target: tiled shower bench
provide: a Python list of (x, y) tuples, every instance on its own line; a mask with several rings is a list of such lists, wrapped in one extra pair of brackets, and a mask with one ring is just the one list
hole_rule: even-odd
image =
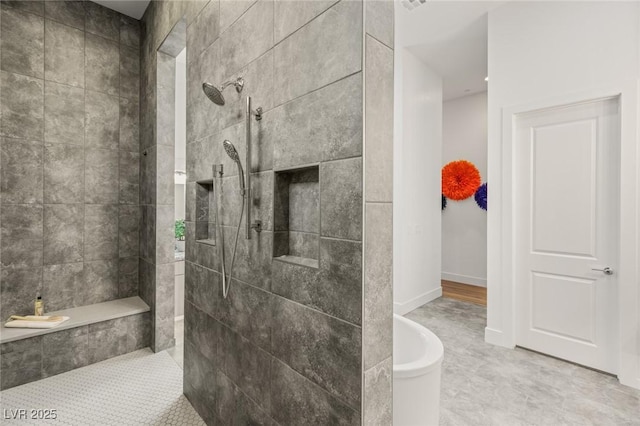
[(143, 300), (137, 296), (47, 313), (45, 315), (57, 315), (70, 316), (69, 320), (52, 329), (23, 329), (5, 328), (3, 323), (0, 329), (0, 386), (2, 390), (51, 376), (149, 346), (150, 342), (150, 308)]

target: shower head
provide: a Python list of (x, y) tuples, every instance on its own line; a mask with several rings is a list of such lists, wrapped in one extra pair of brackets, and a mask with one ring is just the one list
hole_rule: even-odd
[(209, 83), (205, 82), (201, 85), (206, 96), (214, 103), (220, 106), (225, 105), (225, 101), (224, 97), (222, 93), (227, 86), (233, 85), (236, 89), (237, 93), (241, 92), (244, 86), (244, 81), (242, 77), (238, 77), (236, 80), (223, 83), (219, 88)]
[(225, 102), (224, 98), (220, 89), (209, 83), (204, 82), (202, 86), (205, 94), (212, 102), (220, 106), (224, 106)]
[(239, 155), (234, 145), (228, 140), (223, 140), (223, 146), (227, 154), (236, 164), (238, 169), (239, 183), (241, 195), (245, 196), (245, 187), (244, 174)]
[(239, 156), (237, 151), (234, 145), (228, 140), (224, 140), (223, 142), (223, 146), (228, 156), (234, 161), (238, 163), (240, 162)]

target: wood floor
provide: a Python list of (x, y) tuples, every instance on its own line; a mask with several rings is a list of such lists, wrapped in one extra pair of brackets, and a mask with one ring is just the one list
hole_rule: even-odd
[(449, 281), (445, 280), (441, 280), (442, 288), (444, 297), (472, 303), (484, 306), (487, 304), (487, 288), (475, 286)]

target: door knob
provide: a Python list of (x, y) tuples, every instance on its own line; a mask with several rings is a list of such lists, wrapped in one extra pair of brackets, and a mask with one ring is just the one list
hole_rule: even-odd
[(604, 273), (606, 275), (613, 275), (614, 272), (612, 268), (608, 267), (603, 267), (605, 268), (592, 268), (592, 270), (596, 271), (600, 271)]

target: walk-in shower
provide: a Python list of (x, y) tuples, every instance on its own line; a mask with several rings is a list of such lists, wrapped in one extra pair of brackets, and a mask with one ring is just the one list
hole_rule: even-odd
[[(261, 221), (257, 220), (252, 223), (250, 210), (252, 201), (251, 194), (251, 175), (250, 171), (251, 163), (251, 118), (255, 117), (258, 122), (262, 119), (262, 108), (258, 108), (254, 111), (251, 107), (251, 97), (247, 96), (246, 101), (245, 119), (246, 129), (245, 135), (246, 157), (246, 178), (238, 152), (234, 145), (228, 140), (223, 140), (223, 146), (226, 153), (236, 164), (238, 169), (239, 187), (242, 204), (236, 232), (228, 278), (226, 272), (224, 241), (224, 233), (222, 225), (219, 220), (218, 210), (222, 202), (222, 178), (224, 174), (222, 164), (213, 166), (214, 179), (220, 178), (219, 194), (215, 209), (216, 223), (220, 244), (221, 265), (223, 280), (223, 298), (227, 297), (231, 281), (239, 234), (243, 216), (246, 208), (246, 239), (251, 239), (251, 231), (261, 232)], [(219, 86), (205, 82), (201, 85), (205, 94), (216, 105), (222, 106), (226, 103), (223, 94), (224, 89), (230, 86), (234, 86), (237, 93), (241, 93), (244, 87), (244, 81), (241, 76), (234, 80), (228, 81)]]

